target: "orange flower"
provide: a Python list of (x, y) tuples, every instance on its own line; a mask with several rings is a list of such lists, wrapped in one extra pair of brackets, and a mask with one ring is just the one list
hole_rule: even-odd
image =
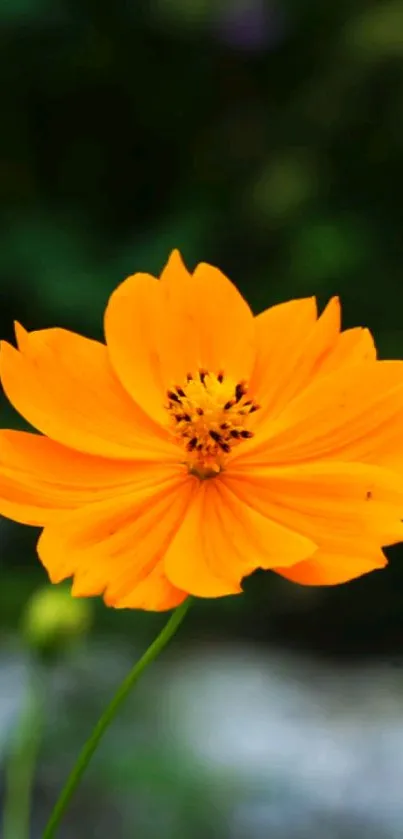
[(106, 604), (121, 608), (170, 609), (190, 594), (208, 598), (238, 593), (242, 579), (256, 568), (272, 569), (298, 583), (321, 585), (341, 583), (387, 564), (381, 547), (403, 540), (403, 361), (377, 361), (372, 337), (365, 328), (340, 332), (339, 300), (332, 299), (319, 319), (313, 297), (278, 305), (254, 318), (244, 299), (218, 269), (201, 263), (191, 276), (175, 250), (159, 280), (143, 273), (127, 278), (111, 296), (105, 315), (106, 346), (59, 328), (28, 333), (17, 325), (18, 350), (3, 342), (0, 365), (3, 388), (12, 404), (42, 435), (6, 430), (0, 431), (0, 513), (15, 520), (44, 528), (38, 544), (38, 553), (53, 582), (74, 576), (73, 595), (84, 596), (103, 594)]

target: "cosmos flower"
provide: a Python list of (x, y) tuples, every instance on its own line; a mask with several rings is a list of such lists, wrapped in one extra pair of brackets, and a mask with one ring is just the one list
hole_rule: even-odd
[(14, 520), (43, 528), (37, 551), (53, 583), (73, 576), (74, 596), (103, 595), (106, 604), (119, 608), (170, 609), (188, 596), (217, 597), (241, 592), (242, 579), (258, 568), (271, 569), (298, 583), (315, 585), (340, 584), (386, 564), (382, 547), (403, 540), (403, 361), (378, 361), (370, 332), (360, 328), (340, 332), (340, 306), (334, 297), (319, 318), (314, 298), (296, 300), (272, 307), (255, 318), (237, 289), (217, 268), (201, 263), (191, 275), (175, 250), (158, 280), (147, 274), (132, 275), (113, 292), (105, 312), (105, 345), (59, 328), (30, 332), (16, 326), (18, 350), (3, 341), (0, 352), (0, 371), (4, 392), (17, 410), (39, 433), (0, 430), (0, 513)]

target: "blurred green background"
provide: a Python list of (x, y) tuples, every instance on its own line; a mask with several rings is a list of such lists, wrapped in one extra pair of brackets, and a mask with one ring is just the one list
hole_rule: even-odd
[[(105, 301), (118, 282), (138, 269), (158, 273), (172, 248), (179, 246), (190, 268), (200, 260), (215, 263), (231, 277), (257, 312), (283, 299), (316, 294), (322, 306), (333, 293), (342, 297), (345, 326), (369, 325), (383, 357), (403, 357), (401, 264), (403, 253), (403, 0), (304, 0), (0, 0), (1, 133), (0, 334), (11, 340), (14, 318), (30, 329), (58, 325), (100, 338)], [(323, 708), (337, 695), (354, 730), (362, 724), (359, 699), (380, 684), (388, 731), (390, 703), (402, 704), (400, 661), (403, 638), (403, 550), (394, 548), (388, 570), (333, 589), (304, 589), (266, 573), (247, 580), (245, 597), (196, 604), (168, 662), (200, 660), (200, 668), (214, 649), (245, 689), (251, 660), (256, 663), (257, 694), (266, 697), (270, 717), (270, 673), (282, 671), (272, 699), (279, 711), (289, 688), (301, 724), (292, 742), (306, 752), (317, 742), (311, 730), (304, 740), (304, 678), (317, 706), (316, 679), (309, 680), (310, 666), (321, 675)], [(403, 802), (392, 825), (384, 826), (394, 803), (379, 800), (377, 814), (364, 825), (345, 807), (325, 823), (332, 806), (322, 798), (307, 816), (303, 785), (291, 794), (287, 770), (278, 787), (278, 754), (266, 753), (271, 778), (260, 787), (250, 775), (230, 779), (210, 753), (201, 758), (202, 773), (195, 771), (195, 752), (185, 731), (170, 739), (170, 716), (162, 723), (158, 672), (166, 690), (170, 684), (169, 667), (161, 665), (120, 729), (118, 725), (89, 779), (63, 836), (153, 836), (294, 837), (333, 836), (402, 836)], [(97, 603), (90, 641), (52, 672), (46, 744), (37, 784), (37, 818), (41, 824), (74, 752), (85, 735), (121, 673), (161, 624), (160, 616), (114, 612)], [(15, 697), (23, 690), (24, 652), (16, 631), (27, 597), (46, 578), (35, 557), (36, 533), (3, 520), (0, 524), (1, 630), (3, 642), (0, 663), (0, 758), (3, 726), (10, 727), (12, 678), (16, 678)], [(343, 730), (344, 760), (353, 748), (347, 731), (329, 711), (330, 740)], [(4, 398), (0, 402), (1, 425), (17, 423)], [(244, 813), (237, 784), (253, 798)], [(403, 728), (403, 718), (396, 712), (394, 741)], [(211, 720), (210, 735), (213, 741), (222, 723)], [(246, 760), (241, 748), (228, 765)], [(392, 753), (384, 746), (385, 765), (391, 767)], [(191, 696), (194, 673), (182, 694)], [(296, 825), (286, 821), (295, 804)], [(240, 716), (230, 740), (244, 725)], [(267, 674), (267, 687), (259, 682), (258, 673)], [(229, 677), (222, 694), (235, 688)], [(384, 775), (375, 788), (388, 788)], [(103, 801), (99, 805), (99, 791), (108, 788)], [(285, 805), (274, 811), (273, 799)]]

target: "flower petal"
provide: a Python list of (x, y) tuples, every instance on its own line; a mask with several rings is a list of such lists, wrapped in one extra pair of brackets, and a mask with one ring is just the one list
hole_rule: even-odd
[(267, 440), (263, 430), (239, 456), (236, 463), (248, 462), (250, 469), (260, 463), (272, 464), (297, 462), (315, 458), (337, 458), (344, 461), (353, 460), (399, 468), (403, 468), (403, 436), (401, 432), (403, 419), (403, 361), (381, 361), (355, 365), (350, 369), (345, 366), (330, 375), (318, 379), (285, 408), (276, 421), (266, 427)]
[(193, 486), (193, 480), (177, 477), (166, 481), (165, 486), (155, 487), (150, 481), (147, 488), (86, 506), (60, 517), (58, 522), (46, 527), (38, 543), (38, 553), (53, 583), (74, 575), (73, 592), (74, 596), (88, 596), (103, 594), (107, 604), (122, 608), (143, 608), (156, 610), (170, 608), (183, 599), (185, 593), (176, 591), (164, 578), (161, 560), (164, 553), (186, 512)]
[(380, 547), (403, 540), (403, 487), (400, 477), (391, 472), (374, 466), (355, 463), (324, 462), (300, 465), (293, 467), (257, 469), (252, 474), (246, 470), (228, 475), (227, 483), (242, 498), (262, 514), (312, 539), (318, 547), (330, 553), (360, 556), (378, 551)]
[(18, 326), (19, 351), (2, 341), (0, 356), (0, 374), (5, 393), (16, 409), (32, 425), (55, 440), (79, 451), (119, 458), (162, 459), (176, 456), (176, 450), (156, 424), (134, 404), (121, 386), (112, 371), (105, 346), (63, 329), (51, 329), (29, 333)]
[(154, 611), (163, 611), (175, 608), (183, 602), (187, 597), (187, 593), (181, 591), (173, 586), (168, 580), (165, 575), (163, 562), (161, 559), (144, 579), (136, 583), (135, 587), (131, 593), (115, 601), (110, 601), (107, 593), (104, 595), (105, 603), (119, 609), (142, 609)]
[(0, 479), (0, 515), (23, 524), (40, 527), (52, 519), (54, 514), (54, 499), (52, 494), (43, 491), (43, 487), (34, 485), (29, 487), (22, 486), (20, 481), (15, 479), (14, 475), (2, 472)]
[[(121, 493), (125, 487), (132, 489), (153, 476), (155, 483), (166, 478), (166, 468), (155, 462), (149, 463), (109, 459), (80, 453), (40, 435), (16, 431), (0, 430), (0, 514), (26, 524), (43, 526), (59, 516), (61, 510), (74, 509), (85, 504)], [(173, 465), (169, 469), (169, 474), (179, 468)]]
[(216, 372), (222, 370), (236, 381), (249, 377), (255, 358), (254, 321), (251, 311), (235, 287), (221, 272), (211, 266), (200, 264), (192, 276), (188, 273), (178, 252), (174, 251), (158, 282), (149, 275), (137, 274), (124, 281), (111, 296), (105, 315), (105, 333), (111, 360), (119, 379), (135, 401), (155, 419), (163, 425), (169, 420), (165, 408), (167, 391), (174, 385), (183, 383), (188, 373), (194, 373), (203, 368)]
[(192, 275), (188, 274), (178, 252), (174, 250), (161, 276), (166, 316), (166, 343), (162, 358), (162, 362), (168, 386), (185, 380), (187, 373), (193, 373), (202, 368), (217, 373), (221, 370), (236, 382), (250, 378), (256, 354), (254, 319), (251, 310), (237, 289), (221, 271), (210, 265), (200, 262)]
[(315, 297), (299, 299), (276, 305), (264, 311), (255, 318), (255, 325), (257, 337), (257, 354), (254, 368), (250, 383), (251, 392), (263, 391), (274, 403), (278, 389), (282, 386), (283, 373), (287, 379), (289, 372), (294, 369), (301, 352), (301, 346), (316, 323), (317, 317), (317, 309)]
[(128, 393), (153, 419), (162, 424), (167, 422), (167, 412), (164, 407), (168, 385), (164, 380), (161, 368), (161, 347), (163, 343), (164, 325), (163, 295), (160, 282), (150, 275), (138, 273), (126, 279), (111, 295), (106, 309), (104, 325), (106, 341), (111, 362), (118, 377)]
[(298, 393), (306, 387), (315, 371), (334, 346), (340, 331), (340, 305), (337, 297), (331, 300), (318, 320), (316, 320), (316, 304), (314, 298), (293, 301), (271, 308), (259, 315), (255, 320), (257, 336), (257, 360), (250, 384), (251, 395), (261, 404), (261, 409), (256, 416), (257, 424), (277, 415)]
[(359, 364), (376, 361), (377, 356), (375, 344), (371, 334), (368, 329), (357, 327), (344, 331), (339, 334), (333, 347), (330, 351), (323, 359), (317, 371), (319, 374), (327, 374), (336, 370), (345, 365), (350, 365)]
[(339, 553), (322, 550), (318, 550), (312, 558), (286, 569), (282, 568), (274, 569), (277, 573), (295, 583), (310, 586), (330, 586), (344, 583), (373, 571), (384, 568), (387, 564), (387, 560), (382, 551), (374, 551), (361, 555)]
[(317, 546), (308, 538), (292, 531), (278, 523), (268, 519), (251, 507), (219, 478), (202, 483), (193, 498), (185, 519), (167, 551), (164, 560), (166, 575), (177, 586), (199, 597), (217, 597), (225, 595), (239, 593), (241, 580), (258, 567), (271, 568), (278, 564), (290, 565), (313, 553)]

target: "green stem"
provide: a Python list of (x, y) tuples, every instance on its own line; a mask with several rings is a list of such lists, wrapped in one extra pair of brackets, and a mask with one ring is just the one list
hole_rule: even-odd
[(136, 663), (119, 688), (96, 725), (92, 733), (86, 742), (59, 796), (43, 834), (42, 839), (52, 839), (60, 823), (62, 818), (91, 758), (104, 734), (116, 715), (120, 707), (149, 664), (153, 662), (162, 651), (176, 632), (183, 620), (192, 602), (192, 598), (187, 598), (174, 612), (160, 633), (148, 648), (140, 660)]
[(39, 674), (34, 674), (29, 686), (26, 703), (15, 736), (12, 741), (6, 769), (5, 788), (5, 798), (3, 818), (3, 839), (28, 839), (30, 832), (31, 798), (37, 755), (42, 732), (43, 724), (42, 692), (40, 688)]

